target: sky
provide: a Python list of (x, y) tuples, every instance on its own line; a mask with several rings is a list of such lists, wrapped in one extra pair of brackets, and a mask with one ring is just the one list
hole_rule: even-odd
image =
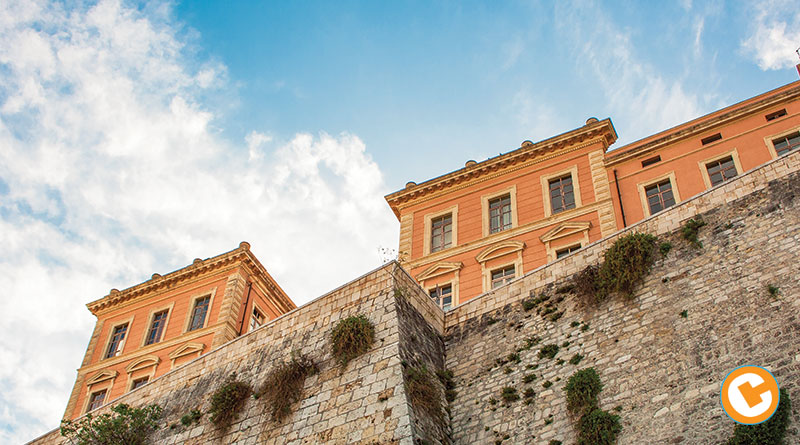
[(800, 11), (792, 1), (714, 2), (558, 1), (236, 2), (0, 0), (0, 290), (0, 443), (23, 443), (58, 426), (95, 322), (84, 304), (147, 279), (233, 249), (243, 240), (295, 302), (300, 305), (359, 276), (386, 261), (379, 248), (396, 248), (399, 224), (382, 197), (412, 180), (419, 182), (514, 149), (524, 140), (538, 141), (581, 126), (588, 117), (611, 118), (619, 135), (617, 147), (798, 79), (796, 47), (800, 47)]

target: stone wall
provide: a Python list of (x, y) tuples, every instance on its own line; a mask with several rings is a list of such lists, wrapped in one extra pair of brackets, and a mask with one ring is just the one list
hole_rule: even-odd
[[(577, 440), (572, 420), (566, 410), (564, 383), (576, 370), (595, 366), (605, 387), (600, 396), (600, 407), (621, 414), (623, 430), (618, 443), (722, 443), (732, 432), (734, 425), (719, 405), (719, 386), (728, 372), (746, 363), (768, 368), (795, 400), (800, 400), (800, 268), (800, 155), (795, 153), (759, 168), (554, 263), (534, 271), (512, 283), (461, 306), (446, 315), (447, 368), (454, 372), (459, 392), (452, 406), (454, 443), (548, 443), (554, 439), (569, 445)], [(670, 253), (658, 260), (632, 301), (614, 298), (595, 309), (582, 305), (569, 289), (573, 274), (601, 260), (603, 252), (620, 236), (633, 232), (653, 233), (674, 246)], [(699, 232), (704, 248), (694, 250), (678, 231), (686, 220), (699, 215), (708, 223)], [(545, 296), (550, 299), (527, 312), (520, 303), (524, 298)], [(557, 345), (560, 352), (552, 359), (538, 357), (542, 345)], [(514, 388), (521, 399), (505, 404), (501, 395), (504, 387)], [(794, 414), (789, 442), (797, 441), (800, 418)], [(768, 284), (779, 287), (781, 295), (774, 299), (767, 290)], [(555, 310), (543, 316), (539, 313), (549, 303)], [(584, 356), (577, 365), (569, 363), (576, 354)], [(533, 389), (534, 397), (523, 397), (526, 389)], [(550, 319), (554, 313), (563, 313), (555, 322)]]
[[(155, 403), (164, 408), (163, 427), (152, 436), (156, 444), (255, 443), (319, 443), (412, 444), (414, 430), (425, 431), (412, 425), (403, 384), (403, 369), (400, 356), (414, 356), (415, 361), (438, 369), (442, 367), (443, 348), (442, 343), (443, 315), (424, 293), (414, 291), (395, 293), (396, 281), (401, 280), (404, 288), (411, 289), (411, 278), (395, 263), (390, 263), (203, 356), (112, 402), (138, 406)], [(293, 413), (281, 423), (272, 420), (265, 402), (250, 398), (235, 422), (224, 431), (215, 427), (206, 416), (197, 424), (187, 428), (180, 424), (179, 418), (193, 409), (208, 410), (212, 393), (232, 374), (258, 389), (273, 366), (289, 359), (293, 350), (318, 362), (320, 373), (306, 379), (303, 400), (293, 406)], [(342, 370), (331, 355), (330, 332), (341, 318), (364, 313), (376, 327), (376, 341), (372, 350), (353, 360)], [(401, 330), (433, 348), (426, 353), (421, 343), (416, 343), (412, 354), (400, 341)], [(31, 443), (46, 444), (65, 443), (57, 430)], [(109, 404), (97, 413), (108, 411)]]

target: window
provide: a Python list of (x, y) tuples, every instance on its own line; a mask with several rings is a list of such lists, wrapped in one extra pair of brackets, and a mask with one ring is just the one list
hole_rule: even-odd
[(778, 156), (783, 155), (799, 147), (800, 147), (800, 132), (796, 132), (791, 134), (781, 137), (772, 141), (776, 152)]
[(429, 294), (436, 304), (444, 310), (449, 310), (452, 306), (452, 285), (448, 284), (443, 286), (438, 286), (435, 288), (430, 290)]
[(511, 282), (515, 276), (515, 267), (512, 265), (491, 272), (491, 288), (494, 289), (501, 286)]
[(152, 322), (145, 341), (145, 345), (153, 344), (161, 341), (164, 328), (165, 327), (168, 313), (169, 312), (165, 310), (157, 313), (153, 315)]
[(708, 144), (722, 139), (722, 137), (720, 133), (718, 133), (701, 139), (701, 143), (702, 145), (706, 145)]
[(99, 391), (91, 394), (87, 408), (87, 412), (92, 411), (100, 407), (103, 403), (106, 396), (106, 389)]
[(495, 233), (512, 228), (512, 216), (511, 199), (510, 195), (504, 195), (504, 196), (493, 199), (489, 201), (489, 211), (490, 233)]
[(250, 320), (249, 327), (249, 331), (252, 331), (263, 325), (265, 320), (265, 316), (256, 308), (254, 306)]
[(672, 185), (670, 179), (666, 179), (658, 183), (645, 187), (645, 193), (650, 212), (651, 215), (656, 213), (675, 204), (675, 200), (672, 190)]
[(193, 307), (191, 322), (188, 330), (190, 331), (202, 328), (204, 327), (210, 300), (211, 296), (206, 296), (195, 300), (194, 309)]
[(124, 346), (124, 342), (128, 326), (128, 322), (122, 325), (116, 326), (113, 330), (105, 358), (109, 358), (114, 357), (118, 355), (122, 352)]
[(737, 176), (737, 170), (732, 156), (731, 156), (708, 163), (706, 166), (711, 184), (711, 186), (715, 186), (725, 181), (726, 180)]
[(786, 115), (787, 113), (785, 109), (782, 109), (775, 112), (765, 115), (766, 121), (771, 121)]
[(562, 249), (556, 251), (556, 259), (561, 258), (570, 254), (571, 253), (581, 249), (582, 246), (579, 244), (572, 246)]
[(549, 192), (552, 209), (552, 213), (555, 214), (566, 210), (575, 208), (575, 201), (572, 180), (572, 174), (558, 178), (549, 180)]
[(448, 214), (432, 219), (431, 222), (431, 253), (440, 251), (444, 249), (449, 248), (452, 244), (452, 214)]
[(660, 155), (658, 155), (641, 161), (642, 168), (652, 165), (661, 161)]
[(143, 377), (133, 381), (131, 388), (131, 390), (132, 390), (144, 385), (144, 384), (148, 383), (149, 379), (149, 377)]

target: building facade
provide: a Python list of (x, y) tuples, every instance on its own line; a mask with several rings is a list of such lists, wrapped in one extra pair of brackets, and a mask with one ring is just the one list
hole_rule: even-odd
[(402, 189), (385, 197), (400, 222), (399, 259), (431, 297), (445, 310), (465, 302), (647, 217), (786, 153), (800, 146), (800, 81), (784, 86), (616, 149), (609, 150), (618, 137), (611, 121), (591, 118), (582, 127), (537, 143), (526, 141), (518, 149), (482, 162), (468, 161), (464, 168), (418, 184), (410, 182)]
[(191, 265), (165, 275), (154, 274), (150, 280), (121, 291), (112, 289), (108, 295), (87, 305), (97, 321), (63, 418), (76, 418), (162, 375), (295, 308), (294, 304), (251, 252), (248, 243), (244, 242), (236, 249), (206, 260), (196, 259)]

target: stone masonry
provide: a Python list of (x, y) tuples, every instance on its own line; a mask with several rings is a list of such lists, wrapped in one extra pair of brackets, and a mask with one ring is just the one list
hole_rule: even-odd
[[(559, 260), (535, 270), (501, 288), (485, 294), (444, 314), (396, 262), (389, 263), (127, 394), (99, 410), (102, 414), (117, 402), (138, 406), (154, 403), (164, 407), (162, 426), (152, 437), (154, 443), (425, 444), (456, 443), (549, 444), (552, 439), (572, 444), (577, 436), (565, 407), (564, 382), (578, 369), (594, 366), (603, 380), (600, 407), (621, 414), (623, 429), (619, 443), (722, 443), (735, 427), (719, 407), (719, 387), (727, 372), (746, 363), (768, 368), (796, 402), (800, 402), (800, 269), (800, 152), (775, 160)], [(234, 423), (222, 432), (205, 418), (190, 427), (181, 426), (180, 417), (194, 409), (207, 410), (212, 393), (232, 374), (258, 388), (275, 364), (288, 359), (294, 350), (316, 360), (321, 372), (306, 379), (303, 396), (283, 423), (273, 421), (263, 401), (250, 398)], [(620, 236), (633, 232), (651, 233), (673, 246), (667, 255), (658, 260), (632, 300), (612, 298), (597, 308), (583, 306), (568, 288), (575, 273), (602, 260), (603, 253)], [(341, 370), (330, 352), (330, 331), (341, 318), (364, 313), (377, 328), (374, 347)], [(446, 368), (453, 372), (457, 394), (442, 422), (432, 418), (409, 398), (406, 391), (408, 369), (424, 369), (433, 376), (438, 400), (444, 404), (443, 387), (434, 374)], [(699, 230), (702, 249), (694, 249), (679, 234), (686, 221), (701, 215), (706, 225)], [(520, 305), (523, 299), (545, 295), (554, 311), (543, 315)], [(37, 444), (65, 444), (57, 429), (31, 442)], [(538, 358), (542, 345), (556, 345), (560, 348), (554, 359)], [(793, 413), (788, 441), (797, 443), (800, 418)], [(504, 387), (515, 388), (521, 399), (506, 403), (500, 394)], [(781, 293), (773, 298), (766, 288), (775, 285)], [(576, 365), (569, 362), (577, 354), (584, 357)], [(533, 397), (523, 397), (526, 388), (533, 390)]]

